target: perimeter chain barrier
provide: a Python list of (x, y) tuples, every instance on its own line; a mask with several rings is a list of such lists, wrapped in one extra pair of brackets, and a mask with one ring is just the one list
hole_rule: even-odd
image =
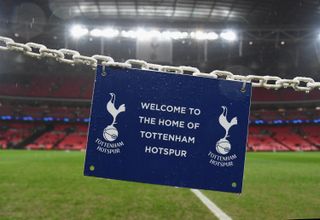
[(297, 91), (301, 91), (308, 92), (314, 89), (320, 89), (320, 82), (315, 82), (314, 79), (307, 77), (296, 77), (292, 79), (283, 79), (277, 76), (269, 76), (249, 75), (245, 76), (232, 74), (231, 72), (225, 71), (215, 70), (209, 73), (202, 73), (197, 67), (183, 66), (176, 67), (174, 66), (165, 66), (156, 64), (148, 63), (142, 60), (130, 59), (124, 62), (115, 62), (112, 57), (102, 55), (86, 56), (81, 55), (78, 51), (67, 49), (50, 49), (45, 46), (46, 45), (29, 42), (25, 44), (16, 42), (11, 38), (0, 36), (0, 50), (5, 51), (16, 51), (21, 52), (28, 56), (37, 58), (39, 59), (45, 57), (53, 58), (59, 62), (71, 65), (82, 64), (93, 67), (91, 68), (95, 70), (98, 64), (105, 66), (111, 66), (125, 68), (137, 68), (147, 70), (154, 70), (162, 72), (181, 74), (190, 74), (194, 76), (213, 78), (218, 79), (216, 78), (246, 82), (251, 82), (253, 87), (260, 87), (268, 89), (292, 88)]

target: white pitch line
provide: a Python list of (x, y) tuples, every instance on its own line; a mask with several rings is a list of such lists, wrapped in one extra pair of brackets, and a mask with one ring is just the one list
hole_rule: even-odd
[(219, 220), (231, 220), (233, 219), (224, 212), (214, 203), (200, 191), (196, 189), (191, 189), (191, 190), (201, 201)]

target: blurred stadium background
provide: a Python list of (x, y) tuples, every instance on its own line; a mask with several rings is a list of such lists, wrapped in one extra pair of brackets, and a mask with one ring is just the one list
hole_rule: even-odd
[[(238, 75), (274, 75), (290, 79), (296, 76), (310, 77), (320, 81), (320, 2), (315, 0), (279, 1), (271, 0), (251, 1), (240, 0), (214, 1), (178, 0), (125, 1), (79, 0), (16, 0), (0, 0), (0, 35), (12, 38), (17, 42), (34, 42), (44, 44), (49, 48), (67, 48), (76, 50), (85, 55), (103, 54), (111, 56), (117, 61), (123, 62), (128, 59), (140, 59), (153, 63), (178, 66), (194, 66), (205, 72), (217, 69), (226, 70)], [(82, 176), (83, 161), (86, 142), (94, 77), (94, 70), (82, 65), (72, 66), (49, 59), (35, 59), (16, 52), (0, 52), (0, 150), (0, 212), (0, 219), (205, 219), (216, 218), (188, 190), (167, 187), (88, 178)], [(240, 196), (211, 192), (203, 192), (234, 219), (258, 219), (313, 218), (320, 217), (320, 91), (298, 92), (291, 89), (268, 90), (254, 87), (253, 92), (250, 121), (244, 184), (244, 193)], [(25, 149), (33, 151), (20, 151), (16, 149)]]

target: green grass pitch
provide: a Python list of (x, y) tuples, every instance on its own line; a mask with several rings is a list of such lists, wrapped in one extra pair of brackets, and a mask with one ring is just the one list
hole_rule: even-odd
[[(145, 219), (215, 219), (212, 214), (191, 191), (187, 189), (94, 178), (83, 176), (83, 170), (84, 152), (44, 151), (26, 151), (0, 150), (0, 220), (13, 219), (60, 219), (134, 219), (138, 220)], [(233, 219), (276, 219), (299, 218), (320, 218), (320, 151), (311, 153), (248, 153), (246, 161), (243, 193), (239, 195), (209, 191), (201, 191)]]

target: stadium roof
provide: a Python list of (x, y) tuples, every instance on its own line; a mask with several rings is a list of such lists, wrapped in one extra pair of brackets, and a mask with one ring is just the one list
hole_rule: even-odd
[(1, 20), (10, 20), (18, 13), (29, 13), (32, 8), (36, 11), (42, 11), (46, 18), (46, 22), (55, 23), (59, 23), (76, 19), (85, 21), (102, 22), (122, 21), (128, 23), (145, 21), (146, 22), (158, 22), (183, 25), (201, 24), (210, 25), (219, 25), (223, 26), (230, 25), (242, 26), (267, 25), (273, 26), (292, 25), (315, 25), (320, 17), (320, 5), (319, 1), (313, 0), (299, 0), (295, 1), (287, 0), (280, 1), (276, 0), (216, 0), (212, 1), (204, 0), (137, 0), (131, 1), (119, 0), (48, 0), (21, 0), (17, 1), (5, 0), (0, 1), (0, 16)]

